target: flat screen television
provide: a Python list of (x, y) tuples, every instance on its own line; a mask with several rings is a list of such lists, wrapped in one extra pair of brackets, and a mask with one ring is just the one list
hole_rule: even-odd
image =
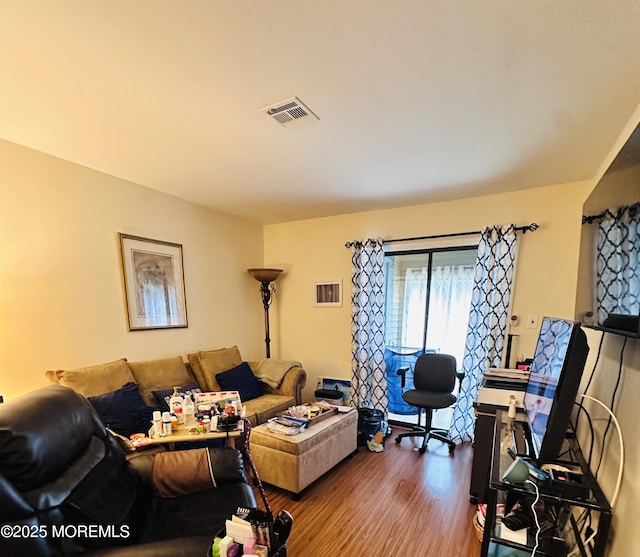
[(524, 398), (524, 404), (533, 446), (534, 456), (539, 465), (557, 460), (561, 452), (589, 349), (585, 333), (578, 322), (548, 317), (543, 317)]

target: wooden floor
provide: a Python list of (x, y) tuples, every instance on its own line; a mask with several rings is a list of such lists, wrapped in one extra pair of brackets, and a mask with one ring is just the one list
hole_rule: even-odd
[(265, 486), (274, 514), (284, 508), (294, 516), (294, 526), (288, 542), (288, 557), (362, 556), (373, 557), (400, 556), (423, 557), (427, 556), (476, 557), (481, 553), (472, 523), (476, 508), (469, 503), (469, 484), (473, 448), (468, 444), (457, 447), (453, 456), (449, 455), (447, 446), (435, 440), (431, 440), (424, 455), (417, 453), (418, 441), (410, 438), (396, 444), (393, 439), (402, 429), (394, 427), (394, 433), (386, 440), (384, 453), (374, 453), (361, 446), (358, 453), (344, 461), (305, 490), (297, 502), (288, 493), (271, 486)]

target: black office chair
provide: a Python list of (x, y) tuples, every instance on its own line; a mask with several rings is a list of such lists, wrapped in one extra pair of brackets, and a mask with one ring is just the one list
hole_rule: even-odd
[[(449, 438), (447, 430), (431, 428), (434, 410), (447, 408), (457, 401), (456, 396), (451, 393), (455, 387), (456, 378), (462, 380), (463, 374), (457, 372), (457, 365), (455, 357), (446, 354), (426, 353), (417, 358), (414, 368), (414, 389), (407, 390), (402, 395), (403, 400), (409, 404), (418, 408), (418, 423), (411, 431), (399, 434), (395, 439), (395, 443), (400, 443), (403, 437), (423, 436), (423, 442), (419, 450), (419, 454), (424, 454), (428, 440), (434, 438), (448, 444), (450, 454), (455, 450), (455, 443)], [(407, 367), (397, 371), (402, 375), (402, 384), (404, 388)], [(422, 409), (426, 412), (425, 427), (421, 426)]]

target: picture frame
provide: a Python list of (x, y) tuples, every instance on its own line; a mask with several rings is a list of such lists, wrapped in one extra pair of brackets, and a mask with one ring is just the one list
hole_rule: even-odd
[(119, 233), (121, 257), (128, 331), (156, 329), (188, 327), (186, 305), (182, 245), (173, 243)]
[(315, 307), (338, 307), (342, 306), (342, 280), (334, 280), (336, 281), (316, 282), (315, 285)]

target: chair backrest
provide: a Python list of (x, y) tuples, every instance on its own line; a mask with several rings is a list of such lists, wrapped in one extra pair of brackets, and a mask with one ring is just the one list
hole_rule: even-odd
[[(0, 523), (9, 523), (19, 526), (21, 532), (49, 532), (49, 536), (0, 538), (0, 555), (26, 555), (37, 557), (57, 555), (62, 538), (51, 534), (53, 525), (99, 524), (117, 526), (133, 523), (133, 511), (139, 492), (136, 479), (128, 469), (123, 453), (115, 441), (108, 434), (104, 425), (88, 400), (70, 388), (51, 384), (0, 405)], [(86, 548), (109, 544), (112, 540), (106, 537), (84, 537), (73, 542)]]
[(435, 353), (425, 353), (418, 357), (414, 369), (414, 385), (417, 390), (420, 390), (443, 393), (450, 393), (454, 390), (456, 377), (457, 365), (456, 359), (452, 355)]

